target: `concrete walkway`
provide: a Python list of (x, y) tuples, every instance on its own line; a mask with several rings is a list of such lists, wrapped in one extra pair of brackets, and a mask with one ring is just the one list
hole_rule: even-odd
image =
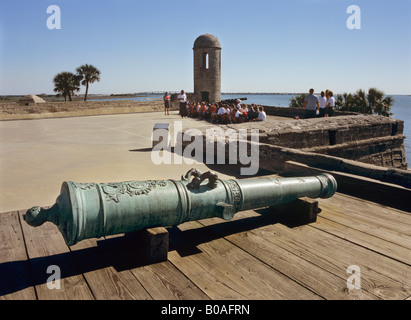
[[(187, 164), (185, 159), (180, 158), (180, 164), (155, 165), (151, 158), (151, 136), (154, 124), (161, 122), (169, 122), (171, 137), (174, 136), (175, 121), (181, 122), (183, 128), (211, 126), (208, 122), (189, 119), (181, 119), (174, 110), (170, 116), (165, 116), (163, 112), (159, 112), (98, 116), (32, 120), (0, 121), (0, 212), (12, 211), (31, 207), (37, 205), (41, 206), (52, 205), (59, 194), (62, 181), (89, 182), (107, 182), (155, 179), (178, 179), (192, 167), (206, 172), (211, 169), (203, 164)], [(220, 178), (226, 179), (233, 176), (219, 174)], [(181, 157), (173, 153), (172, 157)]]

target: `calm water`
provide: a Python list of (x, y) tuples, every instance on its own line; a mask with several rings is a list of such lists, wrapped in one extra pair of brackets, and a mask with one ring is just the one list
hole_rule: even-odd
[[(406, 154), (406, 158), (411, 167), (411, 95), (392, 95), (394, 102), (391, 111), (394, 119), (404, 120), (404, 135), (408, 137), (404, 142)], [(222, 94), (221, 100), (227, 99), (240, 98), (246, 97), (248, 99), (244, 103), (250, 104), (252, 103), (260, 105), (272, 106), (289, 107), (290, 101), (295, 95), (280, 95), (266, 94), (268, 95), (260, 94)], [(131, 98), (120, 98), (106, 99), (109, 100), (132, 100), (141, 101), (157, 99), (161, 99), (163, 95), (161, 94), (144, 97)]]

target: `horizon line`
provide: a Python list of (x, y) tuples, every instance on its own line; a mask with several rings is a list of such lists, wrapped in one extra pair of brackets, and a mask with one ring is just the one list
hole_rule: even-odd
[[(157, 90), (153, 91), (130, 92), (126, 93), (89, 93), (87, 97), (94, 96), (107, 96), (118, 95), (116, 96), (125, 95), (154, 94), (162, 94), (166, 92), (171, 93), (178, 93), (182, 90), (170, 90), (160, 91)], [(302, 94), (308, 92), (243, 92), (221, 92), (221, 94), (235, 94), (264, 95), (297, 95)], [(55, 92), (52, 94), (42, 93), (31, 93), (27, 94), (0, 94), (0, 97), (18, 97), (33, 94), (40, 96), (56, 96)], [(398, 95), (411, 96), (411, 93), (387, 93), (384, 95)], [(75, 96), (84, 96), (84, 93), (72, 95)], [(194, 92), (188, 91), (184, 92), (191, 94)], [(320, 92), (315, 92), (313, 93), (317, 94)], [(342, 94), (340, 93), (334, 93), (337, 94)]]

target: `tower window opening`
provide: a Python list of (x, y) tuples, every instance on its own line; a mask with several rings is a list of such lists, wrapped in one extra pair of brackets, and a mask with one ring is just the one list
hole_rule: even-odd
[(205, 69), (209, 69), (209, 57), (208, 53), (204, 53), (203, 58), (203, 65)]

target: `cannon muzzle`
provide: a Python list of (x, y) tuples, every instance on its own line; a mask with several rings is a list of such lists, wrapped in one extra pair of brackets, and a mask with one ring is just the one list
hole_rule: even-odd
[(108, 235), (132, 232), (146, 228), (175, 226), (187, 221), (192, 221), (214, 217), (220, 217), (227, 220), (231, 219), (236, 212), (293, 202), (301, 197), (319, 198), (329, 198), (336, 192), (337, 184), (333, 176), (329, 174), (322, 174), (315, 176), (291, 178), (277, 178), (269, 177), (254, 179), (232, 180), (220, 180), (213, 172), (207, 172), (203, 174), (192, 168), (181, 180), (161, 180), (133, 181), (109, 183), (87, 183), (63, 182), (60, 194), (51, 208), (47, 209), (36, 207), (29, 209), (24, 216), (24, 220), (31, 226), (39, 226), (45, 222), (50, 221), (57, 225), (65, 240), (68, 245), (73, 245), (84, 239), (97, 238)]

